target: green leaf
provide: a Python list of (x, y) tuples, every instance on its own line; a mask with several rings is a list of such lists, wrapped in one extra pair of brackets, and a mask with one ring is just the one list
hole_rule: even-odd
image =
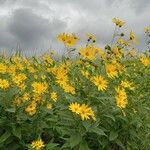
[(103, 115), (106, 117), (112, 119), (115, 123), (115, 117), (111, 115)]
[(114, 141), (118, 136), (118, 133), (114, 131), (111, 131), (110, 134), (109, 139), (110, 141)]
[(122, 142), (118, 139), (116, 140), (117, 146), (118, 144), (121, 148), (125, 150), (125, 148)]
[(80, 143), (79, 150), (89, 150), (89, 149), (88, 145), (86, 141), (83, 141)]
[(21, 139), (21, 128), (19, 127), (15, 127), (17, 126), (13, 127), (13, 128), (12, 132), (14, 136), (19, 137), (17, 138)]
[(70, 138), (70, 144), (71, 148), (72, 148), (77, 145), (81, 142), (82, 138), (81, 134), (77, 133), (73, 133), (71, 137)]
[(0, 143), (4, 142), (5, 141), (10, 137), (11, 133), (8, 131), (6, 131), (0, 138)]
[(103, 135), (106, 136), (106, 135), (103, 130), (97, 127), (95, 127), (91, 129), (91, 132), (93, 132), (99, 135)]
[(16, 111), (16, 109), (14, 108), (9, 108), (5, 109), (5, 111), (13, 113), (17, 112)]
[(49, 143), (46, 147), (47, 150), (55, 150), (55, 148), (60, 144), (53, 143)]

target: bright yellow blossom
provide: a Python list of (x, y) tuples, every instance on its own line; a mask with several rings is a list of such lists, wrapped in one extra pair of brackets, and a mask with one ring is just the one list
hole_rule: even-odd
[(63, 34), (59, 34), (57, 37), (58, 40), (62, 42), (68, 47), (72, 47), (76, 45), (79, 40), (79, 38), (74, 34), (73, 33), (71, 34), (61, 33)]
[(134, 90), (135, 86), (134, 88), (133, 83), (126, 80), (122, 80), (124, 81), (121, 81), (121, 86), (124, 88), (126, 88), (130, 90)]
[(125, 22), (117, 18), (113, 18), (112, 21), (112, 22), (116, 24), (116, 26), (121, 27), (125, 24)]
[(5, 64), (1, 63), (0, 64), (0, 74), (2, 74), (6, 73), (7, 69), (7, 66)]
[(116, 65), (112, 64), (106, 64), (105, 66), (106, 72), (108, 76), (108, 77), (114, 79), (112, 78), (118, 77), (118, 73)]
[(135, 44), (137, 44), (137, 38), (134, 33), (135, 32), (130, 31), (129, 34), (130, 40)]
[(0, 88), (5, 90), (5, 89), (9, 88), (10, 84), (8, 80), (4, 79), (0, 79)]
[(47, 83), (43, 82), (34, 82), (32, 83), (33, 91), (34, 93), (38, 94), (42, 94), (47, 92), (48, 87)]
[(69, 109), (73, 112), (79, 115), (83, 121), (86, 120), (90, 119), (91, 118), (94, 120), (96, 120), (95, 114), (91, 107), (87, 106), (89, 105), (83, 104), (81, 105), (76, 102), (75, 103), (71, 103), (69, 106)]
[(34, 150), (40, 150), (45, 147), (44, 143), (40, 138), (39, 140), (33, 141), (31, 145)]
[(101, 76), (95, 76), (92, 78), (92, 82), (97, 86), (99, 92), (101, 90), (102, 91), (106, 90), (108, 84), (107, 80), (106, 80)]
[(51, 99), (54, 101), (56, 101), (58, 96), (57, 97), (57, 93), (56, 92), (52, 92), (50, 95)]
[(88, 59), (92, 61), (93, 60), (96, 58), (96, 55), (100, 50), (101, 49), (92, 45), (87, 45), (89, 46), (80, 48), (79, 53), (82, 57), (83, 56), (84, 59)]
[(119, 108), (125, 108), (128, 103), (127, 96), (127, 95), (124, 88), (121, 88), (119, 87), (115, 89), (117, 93), (116, 98), (115, 96), (116, 100), (116, 103)]
[(86, 33), (86, 34), (88, 41), (92, 41), (93, 43), (96, 42), (96, 37), (93, 35), (89, 33)]
[(144, 66), (149, 66), (150, 64), (150, 57), (147, 56), (143, 54), (142, 56), (141, 54), (140, 60)]
[(69, 106), (69, 109), (73, 112), (77, 114), (81, 113), (80, 112), (80, 103), (79, 105), (76, 101), (75, 103), (71, 103)]

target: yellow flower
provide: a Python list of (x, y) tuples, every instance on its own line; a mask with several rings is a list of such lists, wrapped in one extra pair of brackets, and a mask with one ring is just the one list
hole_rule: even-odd
[(69, 109), (73, 112), (79, 115), (83, 121), (86, 120), (90, 119), (91, 117), (93, 120), (97, 120), (96, 119), (94, 112), (91, 107), (87, 106), (89, 105), (83, 104), (81, 105), (76, 102), (75, 103), (71, 103), (69, 106)]
[(136, 56), (136, 52), (133, 48), (132, 50), (129, 50), (127, 54), (129, 57), (132, 57)]
[(68, 93), (75, 94), (75, 88), (72, 86), (66, 83), (61, 86), (63, 88), (64, 92)]
[(25, 68), (23, 64), (19, 63), (16, 63), (16, 69), (19, 70), (24, 70), (24, 68)]
[(99, 52), (99, 56), (103, 59), (101, 60), (106, 60), (107, 58), (107, 53), (105, 51), (101, 50)]
[(16, 97), (14, 100), (13, 104), (16, 106), (19, 106), (21, 103), (21, 101), (19, 97)]
[(23, 94), (22, 100), (23, 102), (27, 102), (28, 101), (30, 97), (29, 92), (28, 94), (27, 92)]
[(86, 33), (86, 35), (89, 42), (91, 40), (93, 43), (96, 42), (96, 37), (93, 35), (89, 33)]
[(51, 99), (56, 102), (57, 98), (58, 97), (56, 92), (52, 92), (50, 95)]
[(87, 106), (89, 105), (83, 104), (80, 106), (80, 110), (79, 113), (81, 117), (82, 120), (86, 120), (90, 119), (90, 117), (94, 120), (96, 120), (94, 112), (91, 108), (92, 107)]
[(140, 60), (144, 66), (149, 66), (150, 64), (150, 58), (143, 54), (142, 56), (141, 54)]
[(10, 84), (9, 83), (6, 79), (0, 79), (0, 88), (5, 90), (5, 89), (9, 88)]
[(115, 98), (116, 98), (116, 103), (119, 108), (125, 108), (128, 103), (126, 91), (125, 93), (125, 89), (119, 87), (117, 88), (116, 89), (117, 94)]
[(89, 78), (90, 73), (87, 71), (81, 70), (81, 74), (86, 78)]
[(150, 27), (147, 27), (144, 29), (145, 33), (150, 33)]
[(39, 140), (33, 141), (31, 145), (34, 150), (40, 150), (44, 147), (45, 147), (44, 143), (40, 138)]
[(95, 58), (96, 55), (100, 50), (101, 49), (92, 45), (87, 45), (89, 46), (80, 48), (79, 53), (79, 54), (83, 56), (83, 58), (91, 60), (91, 61), (95, 59), (96, 57)]
[(43, 54), (43, 59), (45, 62), (49, 64), (53, 64), (53, 61), (51, 57), (47, 54), (45, 54), (44, 56)]
[(42, 102), (43, 101), (45, 100), (41, 98), (43, 97), (42, 96), (36, 93), (35, 92), (32, 98), (32, 102), (38, 103), (37, 104)]
[(24, 91), (26, 87), (25, 83), (22, 83), (18, 85), (19, 89), (23, 92)]
[(47, 103), (46, 108), (50, 110), (51, 108), (52, 110), (52, 104), (51, 103)]
[(113, 18), (112, 21), (112, 22), (116, 24), (116, 26), (122, 27), (125, 23), (125, 22), (117, 18)]
[(1, 63), (0, 64), (0, 72), (1, 74), (5, 74), (7, 70), (7, 66), (5, 64)]
[(71, 103), (69, 106), (69, 110), (70, 110), (75, 113), (78, 114), (80, 113), (80, 103), (79, 105), (76, 101), (75, 103)]
[(57, 37), (58, 40), (62, 42), (68, 47), (72, 47), (76, 45), (79, 40), (79, 39), (74, 33), (70, 34), (62, 33), (63, 34), (59, 34)]
[(123, 54), (123, 51), (117, 47), (113, 47), (112, 49), (112, 53), (118, 58), (122, 58)]
[(129, 34), (130, 40), (135, 44), (137, 44), (137, 39), (134, 33), (135, 32), (130, 31)]
[(47, 92), (48, 86), (45, 82), (34, 82), (32, 83), (33, 91), (34, 93), (38, 94), (42, 94)]
[(25, 110), (30, 116), (33, 116), (36, 112), (36, 108), (37, 104), (34, 102), (33, 101), (30, 105), (29, 104)]
[(12, 79), (15, 84), (17, 84), (18, 87), (26, 78), (27, 78), (25, 74), (23, 73), (19, 73), (21, 74), (15, 75), (16, 74), (12, 75)]
[(28, 72), (34, 73), (38, 71), (34, 68), (35, 67), (29, 66), (26, 68), (30, 71)]
[(126, 46), (129, 46), (131, 44), (127, 41), (122, 39), (118, 39), (117, 42), (118, 44)]
[(109, 78), (113, 78), (118, 77), (118, 73), (116, 65), (112, 64), (106, 64), (105, 66), (106, 72)]
[(12, 76), (16, 74), (16, 66), (12, 64), (9, 66), (9, 69), (7, 69), (8, 74), (12, 75)]
[(121, 86), (124, 88), (128, 88), (130, 90), (134, 90), (133, 83), (126, 80), (122, 81), (121, 82)]
[(98, 91), (102, 90), (100, 91), (102, 91), (106, 90), (108, 82), (107, 83), (107, 79), (106, 81), (102, 76), (96, 76), (92, 78), (92, 82), (98, 87)]

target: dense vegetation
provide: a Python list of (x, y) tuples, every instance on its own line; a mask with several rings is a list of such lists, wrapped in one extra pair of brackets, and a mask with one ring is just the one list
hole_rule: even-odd
[[(58, 35), (57, 39), (64, 43), (68, 52), (67, 55), (62, 57), (62, 60), (55, 60), (53, 52), (47, 53), (40, 57), (33, 56), (32, 58), (23, 56), (19, 53), (9, 56), (0, 55), (0, 150), (21, 150), (32, 149), (39, 150), (43, 149), (52, 150), (102, 150), (149, 150), (150, 148), (150, 85), (150, 57), (148, 51), (138, 54), (136, 50), (137, 39), (132, 30), (129, 35), (121, 30), (125, 23), (115, 17), (113, 20), (115, 27), (114, 34), (111, 43), (105, 46), (104, 51), (97, 46), (95, 35), (87, 34), (87, 43), (79, 49), (75, 48), (76, 43), (80, 40), (75, 34), (67, 34), (65, 33)], [(74, 51), (78, 52), (78, 56), (72, 59), (71, 55)], [(150, 28), (146, 28), (145, 32), (148, 38), (150, 35)]]

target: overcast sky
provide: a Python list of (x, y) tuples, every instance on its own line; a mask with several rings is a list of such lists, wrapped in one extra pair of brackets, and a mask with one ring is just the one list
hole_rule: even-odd
[(136, 34), (140, 42), (138, 49), (144, 49), (145, 47), (144, 40), (145, 42), (145, 36), (143, 31), (144, 27), (150, 26), (150, 0), (0, 0), (0, 50), (4, 49), (13, 51), (18, 45), (27, 51), (38, 51), (42, 52), (46, 50), (51, 47), (52, 49), (56, 49), (59, 53), (63, 47), (60, 43), (56, 45), (56, 37), (58, 33), (65, 32), (76, 32), (85, 41), (85, 33), (88, 32), (92, 33), (97, 36), (97, 41), (102, 48), (107, 43), (111, 40), (112, 35), (114, 26), (112, 22), (112, 17), (117, 17), (125, 21), (127, 25), (123, 28), (127, 31), (133, 30)]

